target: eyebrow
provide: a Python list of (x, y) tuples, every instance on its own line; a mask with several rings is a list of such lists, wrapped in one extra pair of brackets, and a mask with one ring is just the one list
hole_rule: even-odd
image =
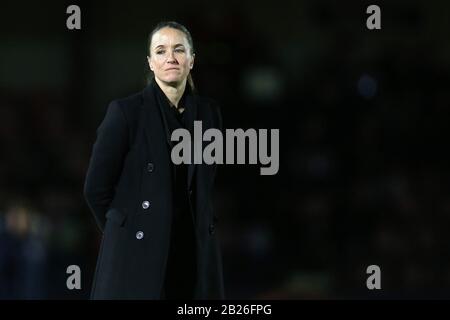
[[(165, 48), (165, 45), (159, 45), (155, 47), (155, 50), (161, 48)], [(180, 43), (179, 43), (177, 44), (176, 44), (172, 47), (175, 47), (173, 48), (183, 46), (184, 48), (184, 45)]]

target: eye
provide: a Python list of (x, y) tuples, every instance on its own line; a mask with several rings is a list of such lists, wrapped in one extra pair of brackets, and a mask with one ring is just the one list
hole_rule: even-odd
[(162, 50), (160, 50), (155, 53), (159, 55), (164, 53), (166, 51)]
[(176, 50), (175, 48), (175, 52), (184, 52), (185, 50), (181, 48), (177, 48)]

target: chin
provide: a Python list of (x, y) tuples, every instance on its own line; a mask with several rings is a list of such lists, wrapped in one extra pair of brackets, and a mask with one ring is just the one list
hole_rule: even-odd
[(166, 77), (161, 80), (167, 83), (172, 85), (176, 85), (182, 82), (183, 79), (179, 77)]

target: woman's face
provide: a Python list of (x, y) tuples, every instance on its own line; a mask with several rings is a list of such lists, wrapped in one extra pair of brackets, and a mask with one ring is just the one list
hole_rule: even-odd
[(148, 61), (150, 68), (154, 73), (155, 77), (159, 80), (168, 84), (172, 84), (177, 85), (185, 81), (189, 73), (193, 66), (194, 60), (194, 55), (191, 54), (191, 49), (184, 33), (176, 29), (166, 27), (156, 32), (152, 38), (150, 52), (150, 57), (148, 57)]

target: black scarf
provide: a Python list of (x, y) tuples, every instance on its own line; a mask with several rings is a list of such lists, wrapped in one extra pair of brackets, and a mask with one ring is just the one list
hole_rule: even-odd
[[(188, 129), (193, 137), (193, 126), (195, 107), (193, 93), (187, 85), (186, 88), (179, 102), (178, 107), (183, 107), (184, 111), (180, 114), (178, 110), (173, 106), (170, 103), (167, 97), (154, 79), (153, 79), (151, 84), (154, 88), (157, 97), (158, 105), (164, 125), (166, 133), (166, 137), (170, 146), (169, 151), (173, 148), (174, 144), (171, 140), (171, 135), (174, 130), (181, 128)], [(186, 210), (189, 210), (188, 197), (188, 165), (186, 164), (174, 165), (171, 161), (174, 200), (175, 208), (175, 217), (186, 214)]]
[(170, 104), (170, 102), (154, 78), (153, 77), (151, 84), (154, 89), (163, 121), (166, 133), (166, 138), (171, 148), (173, 147), (173, 143), (171, 140), (171, 135), (173, 131), (179, 128), (184, 128), (189, 130), (192, 137), (193, 133), (193, 125), (195, 114), (195, 97), (189, 85), (187, 85), (183, 94), (179, 102), (178, 108), (183, 106), (184, 110), (181, 114), (175, 107)]

